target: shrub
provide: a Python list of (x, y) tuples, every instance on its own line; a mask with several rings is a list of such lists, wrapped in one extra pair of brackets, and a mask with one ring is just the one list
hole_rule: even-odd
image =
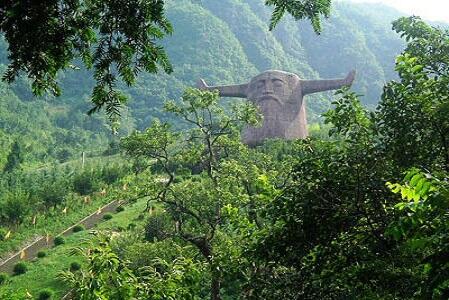
[(18, 189), (14, 191), (8, 192), (2, 195), (3, 199), (0, 209), (2, 212), (0, 215), (0, 221), (7, 224), (19, 225), (24, 221), (25, 217), (29, 214), (30, 210), (30, 194)]
[(61, 245), (65, 243), (65, 238), (62, 236), (58, 236), (56, 237), (55, 237), (54, 241), (54, 245), (57, 246)]
[(54, 294), (54, 292), (50, 289), (45, 289), (41, 291), (40, 292), (37, 299), (40, 300), (47, 300), (52, 299), (52, 298)]
[(103, 217), (104, 220), (109, 220), (113, 218), (112, 214), (108, 213), (106, 213)]
[(37, 253), (37, 257), (40, 258), (42, 258), (47, 256), (47, 253), (44, 251), (40, 251)]
[(92, 193), (98, 189), (98, 180), (91, 172), (85, 171), (81, 173), (76, 175), (73, 180), (73, 187), (74, 191), (84, 196), (84, 195), (88, 195)]
[(101, 177), (104, 182), (108, 184), (111, 184), (117, 181), (119, 178), (124, 176), (125, 172), (125, 170), (118, 165), (111, 165), (113, 166), (103, 167)]
[(85, 227), (82, 225), (77, 225), (73, 227), (72, 231), (76, 233), (77, 232), (79, 232), (85, 230)]
[(123, 211), (126, 209), (122, 206), (118, 206), (116, 209), (117, 214), (118, 213)]
[(171, 219), (167, 214), (157, 214), (152, 217), (148, 218), (148, 220), (145, 226), (145, 240), (152, 242), (156, 240), (161, 241), (171, 236), (172, 234), (172, 227), (173, 227)]
[(71, 272), (75, 272), (81, 269), (81, 264), (77, 262), (72, 262), (70, 265), (70, 270)]
[(65, 179), (54, 179), (44, 183), (40, 188), (38, 192), (38, 196), (44, 203), (45, 207), (49, 208), (50, 207), (56, 208), (56, 207), (64, 202), (65, 198), (69, 191), (68, 184)]
[(137, 225), (134, 223), (129, 223), (128, 225), (128, 229), (131, 230), (135, 228), (136, 228)]
[(27, 265), (23, 262), (19, 262), (14, 266), (13, 271), (14, 275), (18, 275), (25, 274), (28, 270), (28, 269)]
[(8, 279), (8, 275), (5, 273), (0, 273), (0, 285), (4, 285), (2, 284), (6, 283), (7, 279)]
[(0, 241), (4, 241), (7, 233), (8, 231), (4, 228), (0, 227)]

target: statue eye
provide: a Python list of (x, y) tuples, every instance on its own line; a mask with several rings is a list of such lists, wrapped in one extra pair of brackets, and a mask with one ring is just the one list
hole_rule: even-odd
[(263, 88), (265, 84), (264, 80), (261, 80), (256, 83), (256, 88), (261, 89), (259, 88)]
[(273, 86), (276, 87), (282, 87), (284, 83), (283, 82), (283, 81), (276, 79), (274, 80), (273, 81)]

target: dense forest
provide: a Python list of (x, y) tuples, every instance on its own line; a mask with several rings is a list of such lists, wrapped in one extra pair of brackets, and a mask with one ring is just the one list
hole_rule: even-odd
[[(449, 297), (448, 241), (449, 176), (449, 29), (429, 25), (418, 17), (403, 17), (399, 12), (380, 5), (334, 3), (330, 18), (318, 24), (312, 15), (302, 15), (287, 5), (287, 14), (274, 1), (197, 1), (179, 0), (166, 2), (166, 14), (175, 32), (162, 41), (174, 72), (140, 73), (134, 85), (126, 67), (117, 67), (127, 76), (117, 87), (129, 98), (119, 119), (110, 116), (112, 107), (99, 96), (108, 74), (101, 63), (95, 71), (81, 68), (60, 73), (61, 96), (34, 93), (47, 84), (56, 90), (58, 86), (39, 77), (20, 77), (11, 84), (0, 84), (0, 143), (4, 150), (0, 158), (0, 299), (11, 299), (140, 299), (445, 299)], [(355, 83), (336, 92), (307, 97), (310, 137), (297, 140), (270, 139), (251, 148), (241, 142), (241, 130), (264, 121), (259, 109), (248, 101), (222, 100), (217, 92), (192, 88), (199, 77), (214, 85), (240, 83), (269, 68), (293, 72), (306, 79), (342, 77), (354, 67), (358, 71)], [(1, 68), (9, 71), (5, 39), (0, 42)], [(107, 110), (85, 115), (92, 106)], [(320, 14), (326, 15), (326, 1), (315, 1), (324, 7)], [(161, 26), (170, 32), (168, 25), (159, 19)]]

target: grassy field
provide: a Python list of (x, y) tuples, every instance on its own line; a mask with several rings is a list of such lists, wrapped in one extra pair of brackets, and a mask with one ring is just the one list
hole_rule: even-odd
[[(61, 282), (58, 278), (58, 273), (64, 270), (68, 270), (71, 263), (75, 261), (84, 264), (83, 257), (70, 255), (72, 249), (79, 246), (89, 240), (93, 238), (91, 231), (83, 231), (73, 234), (66, 238), (66, 243), (47, 250), (47, 257), (37, 259), (33, 262), (27, 263), (28, 267), (28, 273), (21, 275), (9, 277), (6, 285), (0, 286), (0, 299), (5, 294), (15, 293), (19, 295), (17, 299), (34, 299), (27, 296), (27, 292), (35, 298), (41, 290), (49, 288), (55, 292), (55, 299), (59, 299), (67, 292), (68, 287)], [(146, 202), (143, 198), (141, 200), (131, 205), (126, 206), (124, 211), (114, 214), (112, 219), (99, 223), (94, 230), (108, 230), (115, 231), (121, 228), (127, 228), (130, 223), (139, 224), (138, 217), (144, 210)]]
[(67, 214), (62, 213), (63, 208), (52, 212), (45, 217), (38, 217), (36, 226), (24, 223), (14, 230), (12, 230), (10, 239), (0, 242), (0, 258), (7, 258), (10, 254), (19, 250), (36, 237), (39, 236), (45, 236), (47, 233), (54, 236), (73, 224), (77, 222), (100, 207), (114, 200), (112, 196), (102, 196), (98, 195), (93, 197), (91, 203), (88, 205), (83, 204), (83, 197), (79, 197), (78, 201), (69, 203), (67, 207)]

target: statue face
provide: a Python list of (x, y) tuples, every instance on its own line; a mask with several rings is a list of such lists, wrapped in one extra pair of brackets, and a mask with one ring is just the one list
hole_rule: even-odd
[(277, 74), (274, 72), (266, 72), (257, 76), (252, 79), (249, 85), (248, 94), (248, 98), (256, 104), (259, 104), (264, 101), (274, 101), (281, 105), (285, 102), (286, 92), (290, 89), (288, 88), (289, 82), (285, 81), (285, 76), (281, 76), (284, 74)]
[[(298, 103), (292, 99), (292, 94), (298, 83), (299, 79), (297, 75), (290, 73), (278, 71), (267, 71), (253, 78), (250, 82), (248, 89), (248, 99), (258, 106), (264, 116), (264, 120), (271, 119), (278, 119), (280, 114), (284, 114), (289, 111), (292, 112), (297, 110)], [(292, 102), (294, 102), (294, 107), (289, 107)]]

